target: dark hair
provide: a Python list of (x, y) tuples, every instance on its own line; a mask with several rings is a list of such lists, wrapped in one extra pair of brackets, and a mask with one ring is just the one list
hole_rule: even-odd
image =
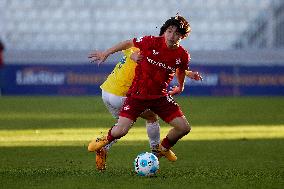
[(179, 15), (172, 17), (166, 21), (160, 29), (160, 33), (159, 36), (162, 36), (165, 32), (169, 26), (175, 26), (177, 27), (177, 31), (181, 34), (183, 38), (187, 37), (191, 31), (191, 29), (190, 25), (187, 20), (183, 17)]

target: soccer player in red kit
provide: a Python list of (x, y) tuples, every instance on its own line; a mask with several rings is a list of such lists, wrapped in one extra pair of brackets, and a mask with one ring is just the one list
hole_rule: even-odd
[[(191, 30), (189, 23), (181, 16), (178, 15), (166, 21), (162, 27), (160, 32), (165, 34), (159, 37), (147, 36), (121, 42), (107, 50), (102, 52), (98, 51), (91, 53), (89, 57), (93, 61), (98, 61), (99, 64), (105, 61), (110, 54), (132, 47), (136, 47), (140, 49), (141, 54), (143, 58), (139, 62), (135, 70), (135, 76), (132, 85), (128, 91), (127, 98), (121, 110), (117, 124), (110, 129), (107, 136), (103, 138), (94, 140), (89, 143), (88, 151), (97, 151), (114, 140), (122, 137), (127, 134), (130, 128), (142, 112), (149, 108), (162, 119), (173, 127), (162, 141), (159, 148), (160, 152), (171, 161), (176, 161), (177, 157), (170, 149), (175, 145), (177, 141), (190, 132), (190, 126), (187, 120), (183, 114), (179, 106), (171, 96), (182, 92), (184, 88), (185, 70), (187, 70), (190, 57), (187, 51), (180, 45), (180, 41), (188, 36)], [(176, 73), (179, 85), (168, 93), (167, 88), (173, 77)]]

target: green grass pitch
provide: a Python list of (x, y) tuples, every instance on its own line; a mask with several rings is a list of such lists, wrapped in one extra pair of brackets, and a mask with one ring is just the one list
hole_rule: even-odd
[[(175, 188), (183, 189), (194, 188), (266, 188), (284, 188), (284, 97), (176, 97), (178, 101), (192, 126), (192, 132), (177, 143), (173, 150), (178, 155), (178, 161), (174, 163), (169, 162), (165, 159), (160, 159), (160, 172), (154, 177), (140, 177), (135, 175), (133, 169), (133, 161), (138, 153), (150, 150), (146, 135), (146, 131), (143, 120), (138, 120), (129, 133), (113, 146), (108, 157), (108, 169), (104, 172), (98, 172), (95, 167), (95, 154), (87, 152), (86, 146), (92, 138), (106, 132), (115, 121), (105, 108), (100, 97), (0, 97), (0, 188), (6, 189), (15, 188), (27, 189), (38, 188), (52, 189), (57, 188), (83, 188), (115, 188), (119, 189), (142, 188), (156, 189)], [(170, 127), (161, 121), (161, 139), (165, 136)]]

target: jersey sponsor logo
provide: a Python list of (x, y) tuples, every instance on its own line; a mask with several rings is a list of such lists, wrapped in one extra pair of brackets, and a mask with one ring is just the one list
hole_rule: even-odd
[(165, 69), (172, 70), (170, 71), (175, 72), (176, 69), (170, 66), (168, 66), (165, 64), (161, 62), (157, 62), (153, 60), (148, 57), (146, 57), (148, 62), (151, 64), (155, 65), (159, 67), (161, 67)]
[(140, 38), (136, 38), (136, 42), (138, 43), (142, 41), (143, 39), (143, 37), (138, 37)]

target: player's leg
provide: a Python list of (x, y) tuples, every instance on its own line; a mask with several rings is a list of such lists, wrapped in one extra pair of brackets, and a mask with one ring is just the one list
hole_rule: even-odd
[(160, 149), (167, 159), (171, 161), (176, 161), (177, 159), (176, 155), (169, 149), (175, 145), (178, 140), (190, 132), (190, 127), (188, 122), (182, 112), (179, 106), (174, 100), (172, 97), (168, 96), (160, 99), (159, 98), (159, 102), (156, 102), (151, 109), (162, 119), (173, 127), (162, 141), (160, 147)]
[(189, 124), (185, 116), (180, 116), (182, 117), (176, 117), (168, 123), (174, 127), (169, 131), (167, 135), (163, 140), (161, 144), (163, 148), (169, 149), (175, 145), (180, 138), (181, 140), (181, 138), (189, 133), (191, 129)]
[(172, 161), (176, 161), (177, 159), (176, 155), (175, 155), (171, 149), (177, 142), (177, 141), (190, 132), (190, 128), (188, 123), (185, 117), (183, 116), (179, 117), (175, 117), (171, 122), (170, 120), (169, 124), (174, 127), (169, 131), (167, 135), (162, 141), (160, 145), (160, 148), (161, 154), (165, 156), (168, 160)]
[(106, 157), (107, 153), (106, 148), (103, 148), (107, 145), (127, 134), (129, 130), (133, 124), (133, 120), (129, 119), (130, 118), (122, 117), (120, 116), (116, 125), (111, 128), (110, 129), (107, 136), (102, 138), (99, 138), (90, 142), (88, 146), (88, 150), (92, 152), (96, 151), (96, 166), (98, 170), (102, 170), (101, 171), (106, 169)]
[(105, 105), (108, 110), (116, 120), (117, 119), (119, 118), (119, 113), (123, 105), (126, 98), (127, 97), (119, 96), (115, 95), (107, 92), (103, 90), (102, 91), (102, 99)]
[(126, 117), (122, 117), (120, 116), (118, 120), (117, 124), (110, 129), (107, 137), (109, 142), (114, 141), (112, 140), (118, 139), (126, 135), (133, 124), (134, 122), (133, 120)]
[(109, 140), (120, 138), (126, 135), (133, 124), (136, 120), (141, 114), (143, 112), (147, 109), (147, 103), (142, 100), (133, 98), (131, 97), (127, 97), (120, 111), (120, 114), (117, 125), (114, 126), (110, 131), (108, 135), (109, 139)]
[(120, 116), (117, 123), (112, 127), (110, 128), (108, 133), (106, 137), (104, 137), (91, 141), (88, 146), (88, 150), (91, 152), (98, 151), (102, 149), (105, 146), (113, 141), (122, 137), (127, 134), (129, 130), (133, 123), (133, 120), (129, 119), (130, 118), (122, 117)]
[[(117, 96), (102, 90), (102, 98), (105, 105), (108, 110), (112, 115), (114, 118), (118, 119), (119, 115), (119, 112), (123, 104), (125, 97)], [(100, 150), (96, 151), (96, 166), (98, 170), (105, 170), (106, 168), (107, 162), (106, 164), (107, 154), (112, 145), (118, 141), (116, 140), (115, 140), (108, 144)], [(99, 138), (95, 140), (99, 140), (102, 138)]]
[(158, 156), (159, 155), (157, 151), (160, 143), (160, 125), (158, 120), (158, 116), (153, 112), (151, 110), (147, 109), (140, 115), (140, 117), (146, 120), (146, 125), (147, 133), (149, 140), (149, 142), (151, 150), (154, 154)]
[[(122, 96), (118, 96), (107, 92), (103, 90), (102, 91), (102, 98), (104, 103), (108, 110), (112, 115), (114, 118), (118, 119), (119, 117), (119, 113), (123, 105), (126, 98), (127, 97)], [(113, 144), (117, 142), (117, 140), (114, 140), (109, 144), (104, 147), (106, 150), (107, 152), (110, 149)]]
[(93, 140), (90, 144), (89, 142), (88, 150), (91, 151), (97, 151), (99, 150), (116, 139), (118, 139), (126, 135), (131, 127), (133, 123), (134, 123), (141, 113), (145, 111), (147, 105), (140, 100), (134, 99), (130, 97), (128, 98), (127, 98), (121, 110), (119, 118), (117, 124), (112, 127), (109, 131), (107, 137), (105, 137), (99, 140)]

